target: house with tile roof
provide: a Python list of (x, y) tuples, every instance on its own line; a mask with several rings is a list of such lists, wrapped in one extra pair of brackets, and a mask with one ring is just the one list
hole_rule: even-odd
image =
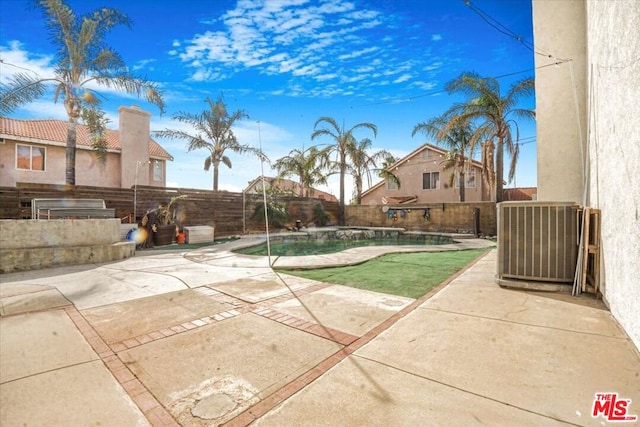
[[(150, 136), (150, 114), (135, 106), (119, 108), (119, 129), (106, 131), (107, 146), (106, 163), (100, 163), (91, 145), (90, 137), (87, 127), (83, 125), (77, 126), (76, 184), (80, 185), (117, 188), (130, 188), (136, 184), (160, 187), (166, 187), (166, 164), (174, 158)], [(22, 120), (0, 117), (0, 186), (15, 187), (17, 183), (65, 184), (67, 122), (62, 120)]]
[[(276, 187), (283, 192), (289, 195), (298, 196), (302, 193), (300, 184), (290, 179), (278, 177), (265, 177), (265, 181), (267, 185), (267, 189), (270, 187)], [(309, 197), (328, 201), (337, 202), (337, 198), (333, 195), (323, 191), (313, 188), (312, 188), (304, 192)], [(249, 182), (248, 186), (243, 192), (246, 194), (262, 194), (262, 177), (260, 176)]]
[[(393, 205), (406, 204), (459, 202), (459, 186), (457, 176), (453, 179), (453, 184), (449, 184), (451, 174), (456, 172), (452, 169), (444, 169), (446, 163), (447, 151), (439, 147), (426, 143), (386, 169), (395, 175), (399, 180), (400, 185), (391, 180), (382, 180), (364, 192), (361, 199), (362, 205), (375, 205), (388, 204)], [(470, 168), (465, 177), (465, 201), (469, 202), (480, 201), (490, 201), (490, 195), (481, 177), (481, 163), (472, 159)]]
[(537, 200), (537, 187), (517, 187), (513, 188), (504, 188), (504, 197), (503, 201), (524, 201)]

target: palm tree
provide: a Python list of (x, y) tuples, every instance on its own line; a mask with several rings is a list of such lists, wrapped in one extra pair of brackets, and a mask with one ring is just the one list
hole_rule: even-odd
[(110, 8), (101, 8), (78, 19), (72, 10), (61, 0), (35, 0), (36, 6), (42, 10), (51, 37), (57, 50), (55, 71), (52, 77), (43, 77), (26, 73), (16, 73), (0, 90), (0, 114), (9, 114), (20, 106), (40, 98), (45, 94), (48, 84), (55, 84), (54, 102), (62, 98), (69, 120), (68, 124), (66, 148), (66, 165), (65, 180), (67, 184), (75, 185), (76, 142), (76, 130), (79, 119), (86, 108), (97, 108), (100, 102), (88, 84), (93, 84), (137, 95), (158, 106), (161, 112), (164, 113), (164, 100), (154, 84), (142, 78), (131, 74), (119, 54), (105, 44), (105, 37), (113, 27), (120, 24), (130, 26), (129, 18), (120, 11)]
[(243, 110), (238, 110), (231, 114), (228, 113), (222, 94), (215, 102), (207, 97), (205, 101), (209, 105), (209, 110), (205, 110), (198, 114), (194, 114), (187, 112), (178, 112), (171, 119), (191, 126), (195, 130), (194, 134), (182, 129), (167, 129), (153, 133), (159, 137), (173, 139), (182, 139), (188, 142), (187, 151), (191, 151), (199, 149), (209, 150), (209, 154), (204, 161), (204, 170), (208, 171), (213, 165), (213, 190), (218, 191), (218, 176), (220, 162), (229, 168), (233, 167), (231, 161), (225, 153), (228, 150), (240, 154), (251, 152), (261, 156), (260, 151), (248, 145), (240, 145), (231, 127), (238, 121), (249, 117)]
[[(374, 124), (366, 122), (357, 124), (351, 128), (346, 130), (343, 125), (342, 129), (332, 117), (322, 116), (314, 123), (314, 131), (311, 136), (312, 140), (320, 136), (328, 136), (334, 140), (335, 144), (327, 146), (328, 154), (336, 153), (337, 160), (333, 162), (335, 169), (339, 170), (340, 178), (340, 199), (339, 224), (344, 226), (344, 214), (345, 208), (344, 199), (345, 185), (344, 181), (347, 168), (347, 159), (349, 147), (355, 144), (354, 131), (360, 128), (366, 128), (373, 132), (374, 138), (377, 134), (377, 128)], [(325, 126), (318, 129), (321, 124)]]
[(355, 187), (355, 201), (357, 205), (361, 204), (361, 197), (363, 190), (363, 181), (366, 177), (369, 186), (371, 186), (371, 174), (372, 170), (376, 170), (376, 161), (386, 158), (391, 154), (385, 150), (380, 150), (371, 154), (367, 153), (371, 150), (372, 142), (368, 137), (355, 144), (349, 145), (348, 150), (348, 156), (350, 163), (347, 168), (348, 172), (353, 176)]
[(453, 169), (449, 182), (452, 185), (456, 175), (458, 175), (459, 193), (459, 202), (465, 202), (465, 176), (470, 167), (472, 154), (474, 150), (474, 133), (470, 123), (457, 120), (450, 123), (443, 117), (437, 117), (425, 122), (421, 122), (415, 126), (412, 132), (413, 137), (419, 132), (425, 134), (425, 136), (434, 138), (435, 142), (448, 150), (445, 158), (444, 169)]
[(378, 172), (378, 177), (383, 179), (386, 182), (390, 182), (395, 184), (399, 189), (401, 184), (399, 177), (390, 171), (391, 166), (395, 164), (399, 160), (389, 153), (385, 157), (380, 168), (375, 170)]
[(276, 160), (273, 165), (281, 177), (292, 176), (297, 176), (299, 179), (300, 189), (299, 196), (304, 197), (309, 195), (309, 190), (316, 185), (323, 185), (327, 183), (326, 175), (322, 173), (322, 169), (326, 166), (326, 150), (319, 150), (317, 147), (313, 146), (306, 150), (292, 149), (288, 155)]
[[(515, 175), (516, 168), (519, 152), (517, 141), (519, 137), (518, 123), (509, 117), (513, 117), (520, 119), (535, 119), (535, 111), (530, 109), (516, 108), (518, 102), (524, 98), (532, 96), (535, 91), (533, 78), (525, 78), (514, 83), (503, 98), (498, 80), (494, 78), (484, 78), (475, 73), (464, 73), (448, 83), (446, 88), (449, 93), (459, 93), (465, 95), (466, 102), (455, 104), (442, 116), (452, 125), (472, 121), (478, 121), (475, 138), (479, 135), (485, 135), (487, 139), (483, 145), (483, 161), (493, 161), (493, 144), (495, 139), (495, 173), (492, 179), (495, 184), (495, 199), (498, 203), (503, 200), (504, 170), (504, 153), (506, 149), (511, 158), (508, 178), (511, 182)], [(492, 172), (492, 165), (483, 164), (483, 169)], [(516, 131), (516, 138), (515, 143), (512, 134), (512, 126)]]

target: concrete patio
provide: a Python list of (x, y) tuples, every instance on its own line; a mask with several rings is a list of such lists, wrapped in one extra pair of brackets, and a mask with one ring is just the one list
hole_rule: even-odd
[[(236, 243), (190, 251), (145, 251), (120, 262), (0, 275), (0, 425), (202, 426), (287, 425), (440, 425), (453, 426), (486, 425), (606, 425), (607, 419), (591, 417), (595, 393), (612, 392), (631, 402), (627, 415), (640, 417), (640, 358), (634, 346), (601, 302), (588, 296), (576, 297), (502, 289), (494, 283), (496, 256), (494, 249), (450, 281), (419, 300), (415, 300), (296, 278), (271, 269), (265, 259), (238, 255), (229, 251)], [(284, 257), (273, 260), (274, 266), (325, 265), (340, 261), (359, 262), (378, 255), (380, 249), (370, 247), (318, 258)], [(471, 239), (449, 249), (491, 246), (487, 241)]]

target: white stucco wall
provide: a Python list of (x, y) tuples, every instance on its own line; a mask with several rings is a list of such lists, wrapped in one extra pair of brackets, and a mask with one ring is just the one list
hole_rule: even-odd
[(590, 76), (588, 104), (590, 129), (589, 137), (590, 177), (590, 205), (602, 209), (602, 274), (604, 298), (612, 313), (640, 350), (640, 181), (640, 58), (640, 0), (617, 0), (613, 1), (587, 1), (588, 72)]
[(583, 204), (585, 150), (587, 142), (586, 133), (586, 98), (587, 84), (586, 63), (587, 45), (585, 23), (586, 6), (584, 0), (534, 0), (532, 3), (534, 32), (536, 51), (541, 53), (534, 56), (535, 62), (537, 149), (537, 175), (538, 201), (568, 201)]

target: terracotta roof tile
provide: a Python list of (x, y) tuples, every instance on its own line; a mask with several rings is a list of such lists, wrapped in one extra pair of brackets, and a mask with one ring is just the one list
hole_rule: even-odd
[[(297, 195), (300, 189), (300, 184), (290, 179), (277, 177), (265, 177), (265, 181), (266, 181), (284, 191), (291, 191)], [(308, 196), (313, 198), (317, 198), (329, 201), (338, 201), (334, 195), (311, 187)], [(244, 191), (248, 191), (262, 181), (262, 177), (257, 177), (256, 179), (252, 180)]]
[[(67, 122), (60, 120), (22, 120), (0, 117), (0, 134), (10, 137), (15, 137), (19, 139), (42, 143), (53, 142), (65, 144), (67, 135)], [(149, 154), (151, 158), (172, 159), (174, 158), (161, 146), (151, 138), (149, 138)], [(121, 148), (119, 140), (119, 131), (108, 129), (106, 133), (107, 145), (107, 149), (119, 152)], [(82, 147), (90, 147), (91, 144), (87, 127), (79, 124), (77, 127), (77, 146)]]
[(519, 188), (508, 188), (504, 189), (503, 194), (503, 201), (516, 201), (533, 200), (533, 196), (537, 195), (537, 187), (521, 187)]
[(387, 201), (387, 203), (392, 204), (400, 204), (411, 203), (416, 201), (418, 197), (415, 195), (408, 195), (406, 196), (388, 196), (386, 197)]

